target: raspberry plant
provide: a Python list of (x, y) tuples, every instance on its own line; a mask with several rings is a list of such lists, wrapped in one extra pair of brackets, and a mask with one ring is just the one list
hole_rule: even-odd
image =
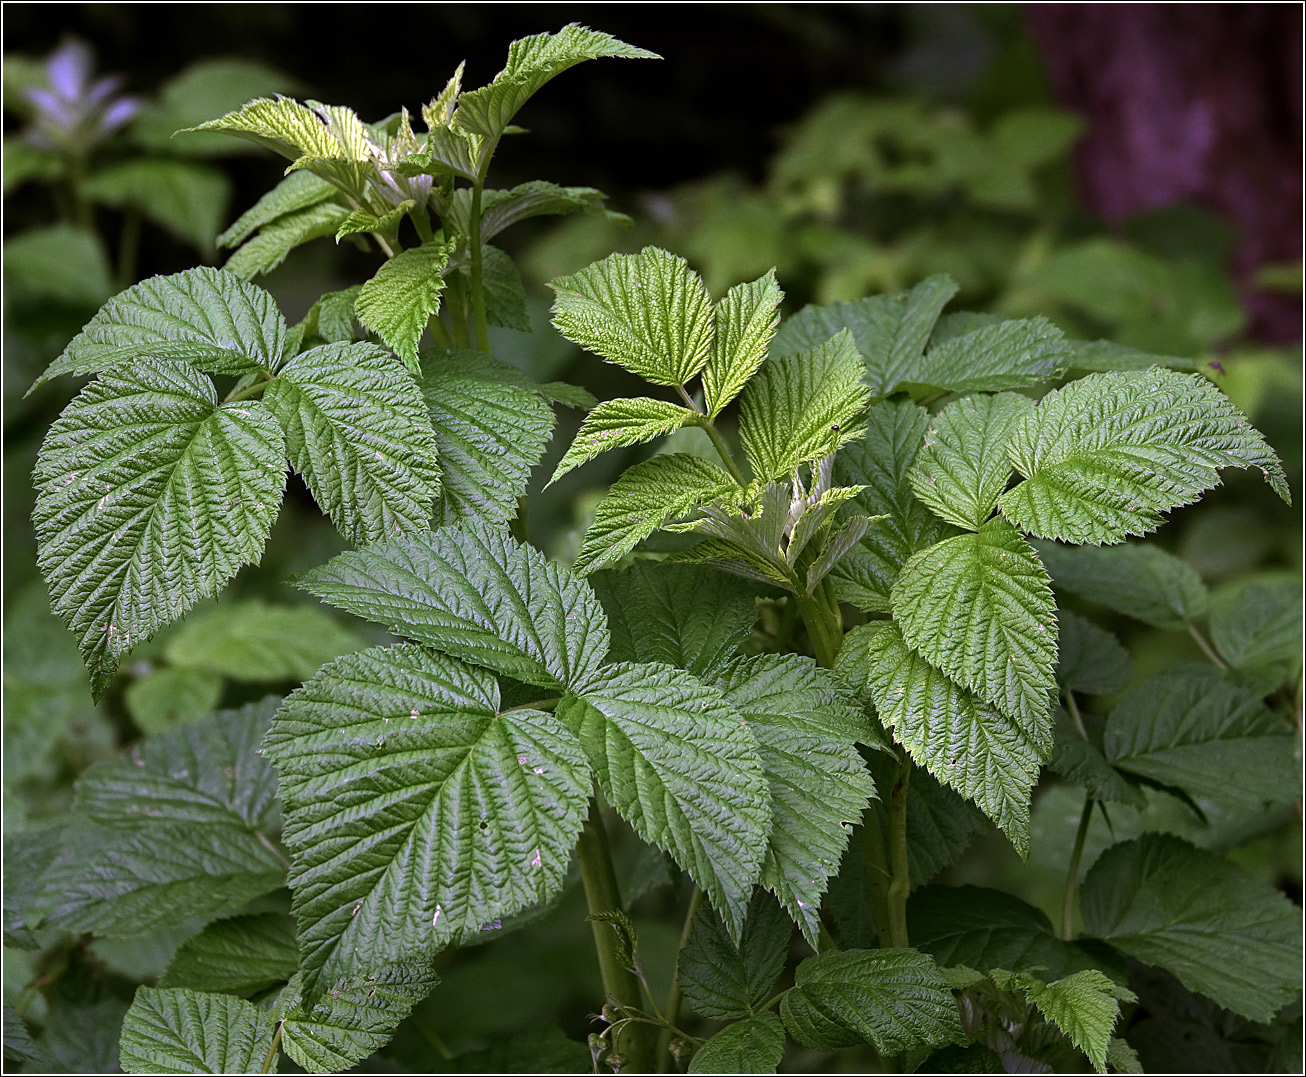
[[(583, 60), (654, 55), (574, 24), (516, 42), (490, 84), (464, 91), (461, 68), (416, 119), (405, 111), (370, 125), (346, 107), (260, 98), (197, 129), (248, 138), (290, 159), (284, 179), (226, 231), (227, 264), (148, 279), (108, 301), (42, 377), (95, 375), (49, 430), (36, 467), (39, 558), (57, 613), (77, 637), (96, 698), (108, 690), (125, 655), (259, 559), (292, 469), (353, 549), (295, 578), (298, 588), (401, 639), (333, 659), (289, 695), (148, 736), (120, 763), (93, 766), (78, 782), (74, 817), (16, 911), (15, 939), (38, 928), (128, 937), (200, 916), (212, 921), (179, 948), (158, 986), (140, 986), (121, 1030), (121, 1063), (130, 1072), (273, 1072), (281, 1052), (314, 1073), (347, 1069), (387, 1042), (414, 1005), (437, 988), (441, 954), (526, 919), (577, 882), (585, 893), (604, 993), (588, 1048), (596, 1071), (775, 1072), (790, 1041), (814, 1052), (868, 1045), (886, 1065), (928, 1069), (1018, 1066), (1136, 1070), (1134, 1051), (1116, 1032), (1134, 969), (1152, 965), (1240, 1017), (1267, 1023), (1296, 996), (1300, 922), (1289, 901), (1223, 857), (1163, 833), (1111, 843), (1081, 879), (1080, 858), (1095, 811), (1168, 793), (1191, 804), (1289, 802), (1300, 795), (1294, 732), (1274, 693), (1296, 676), (1293, 596), (1253, 586), (1212, 612), (1206, 640), (1201, 581), (1170, 553), (1134, 542), (1219, 483), (1222, 468), (1256, 468), (1286, 501), (1284, 469), (1264, 439), (1194, 364), (1066, 337), (1047, 320), (943, 312), (958, 287), (939, 274), (906, 291), (779, 315), (784, 296), (773, 272), (713, 299), (686, 261), (658, 248), (613, 255), (551, 283), (558, 332), (648, 383), (645, 395), (597, 402), (575, 385), (536, 383), (490, 354), (490, 325), (528, 329), (521, 277), (494, 237), (531, 215), (606, 212), (600, 192), (534, 181), (505, 191), (486, 187), (491, 162), (519, 109), (553, 77)], [(923, 885), (991, 823), (1026, 857), (1032, 797), (1043, 767), (1084, 791), (1060, 922), (998, 890)], [(553, 479), (609, 451), (675, 436), (672, 447), (627, 469), (598, 504), (574, 564), (551, 560), (526, 540), (525, 489), (554, 429), (554, 404), (587, 412)], [(684, 931), (670, 997), (654, 997), (608, 843), (625, 826), (684, 873)], [(323, 296), (292, 326), (255, 279), (301, 244), (326, 235), (361, 242), (384, 258), (369, 281)], [(1129, 657), (1112, 634), (1062, 605), (1066, 594), (1196, 636), (1212, 661), (1143, 678), (1108, 710), (1094, 702), (1129, 685)], [(721, 1025), (707, 1037), (685, 1032), (684, 1004)], [(267, 903), (288, 885), (294, 918)]]

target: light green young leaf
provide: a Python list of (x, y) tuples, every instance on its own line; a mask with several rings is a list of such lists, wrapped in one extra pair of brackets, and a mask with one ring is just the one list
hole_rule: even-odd
[(549, 282), (556, 294), (552, 322), (566, 338), (655, 384), (681, 387), (704, 367), (711, 353), (714, 331), (713, 312), (702, 281), (683, 259), (658, 248), (647, 247), (637, 254), (613, 254), (574, 274)]
[(845, 330), (814, 350), (766, 362), (745, 386), (740, 403), (740, 438), (754, 472), (754, 478), (760, 481), (785, 477), (802, 464), (829, 455), (858, 432), (852, 424), (869, 400), (870, 391), (861, 383), (865, 370), (850, 333)]
[(188, 671), (204, 671), (237, 680), (258, 682), (289, 680), (302, 682), (327, 661), (365, 646), (364, 641), (317, 606), (271, 605), (258, 598), (224, 604), (190, 619), (168, 640), (164, 652), (169, 662)]
[(255, 142), (293, 161), (305, 156), (329, 158), (341, 155), (340, 143), (321, 117), (311, 109), (290, 98), (278, 96), (250, 101), (235, 111), (186, 130), (224, 132)]
[(353, 343), (357, 340), (355, 304), (362, 285), (356, 285), (347, 289), (324, 293), (313, 305), (300, 323), (305, 337), (318, 337), (325, 343)]
[(603, 401), (597, 404), (585, 418), (571, 445), (555, 469), (550, 484), (580, 465), (610, 449), (644, 443), (677, 430), (694, 417), (694, 413), (683, 406), (651, 398), (643, 397)]
[(523, 708), (501, 713), (494, 675), (408, 644), (349, 655), (327, 666), (291, 696), (276, 717), (263, 747), (279, 772), (286, 817), (284, 837), (292, 855), (291, 877), (306, 998), (315, 999), (338, 977), (365, 974), (381, 963), (424, 960), (443, 946), (478, 931), (484, 923), (548, 900), (560, 889), (588, 801), (591, 779), (575, 738), (551, 715)]
[(884, 1056), (907, 1050), (934, 1047), (964, 1040), (955, 999), (932, 958), (913, 949), (884, 949), (872, 951), (832, 951), (804, 960), (797, 969), (794, 985), (781, 1002), (781, 1016), (790, 1035), (808, 1047), (827, 1050), (869, 1042)]
[(544, 455), (556, 418), (538, 387), (479, 353), (450, 353), (442, 357), (423, 355), (421, 388), (435, 431), (435, 441), (443, 473), (443, 496), (437, 506), (438, 522), (451, 523), (461, 520), (506, 524), (518, 514), (517, 499), (525, 494), (532, 471)]
[(212, 382), (196, 370), (142, 359), (133, 368), (131, 380), (107, 373), (83, 390), (49, 429), (33, 475), (38, 494), (33, 516), (38, 536), (38, 563), (51, 589), (53, 609), (78, 636), (96, 700), (103, 694), (123, 654), (204, 598), (215, 594), (242, 565), (257, 561), (279, 506), (284, 480), (284, 440), (270, 412), (257, 400), (218, 405)]
[(411, 200), (407, 200), (380, 214), (364, 209), (355, 210), (342, 221), (335, 235), (337, 242), (348, 235), (368, 232), (386, 236), (396, 233), (406, 214), (416, 204)]
[(163, 668), (155, 670), (130, 684), (123, 694), (123, 703), (137, 728), (147, 734), (158, 733), (191, 722), (216, 708), (223, 690), (222, 677), (204, 670)]
[(845, 680), (869, 692), (882, 722), (918, 761), (939, 779), (975, 802), (1005, 833), (1022, 856), (1028, 854), (1030, 797), (1040, 766), (1051, 747), (1051, 723), (1030, 726), (1011, 719), (961, 687), (908, 648), (897, 625), (865, 625), (846, 634), (836, 667)]
[(1011, 475), (1011, 465), (1006, 449), (1015, 425), (1035, 406), (1030, 399), (1012, 392), (992, 395), (973, 395), (949, 404), (932, 420), (909, 477), (915, 495), (946, 521), (968, 530), (977, 531), (993, 510)]
[(216, 238), (219, 247), (234, 248), (250, 238), (255, 232), (288, 214), (314, 206), (334, 198), (336, 191), (333, 185), (307, 172), (296, 172), (287, 176), (274, 188), (260, 197), (258, 201)]
[(736, 397), (764, 360), (779, 320), (778, 309), (783, 296), (772, 270), (758, 280), (732, 288), (714, 308), (715, 333), (710, 357), (702, 372), (705, 403), (709, 417), (715, 419), (729, 402)]
[(1301, 990), (1301, 914), (1281, 892), (1257, 880), (1227, 860), (1170, 835), (1150, 834), (1108, 847), (1089, 871), (1081, 887), (1081, 910), (1087, 930), (1132, 957), (1172, 972), (1185, 986), (1254, 1021), (1267, 1022)]
[(785, 1040), (783, 1028), (779, 1017), (768, 1011), (728, 1025), (708, 1039), (693, 1056), (689, 1069), (690, 1074), (774, 1074), (784, 1054)]
[(245, 281), (270, 272), (282, 263), (292, 250), (312, 240), (334, 235), (350, 213), (345, 207), (329, 201), (321, 201), (306, 208), (287, 213), (261, 228), (258, 234), (244, 242), (226, 261), (224, 270)]
[(605, 797), (645, 840), (670, 853), (706, 894), (723, 919), (732, 939), (740, 939), (749, 899), (761, 867), (771, 823), (769, 799), (755, 739), (743, 719), (716, 688), (706, 686), (689, 674), (666, 666), (617, 663), (590, 677), (559, 704), (557, 714), (580, 739)]
[(169, 230), (204, 254), (213, 253), (221, 221), (225, 218), (232, 187), (223, 172), (203, 164), (158, 158), (142, 158), (115, 163), (93, 173), (82, 187), (83, 194), (94, 202), (119, 208), (129, 208)]
[(1055, 590), (1071, 593), (1145, 623), (1162, 628), (1181, 628), (1201, 617), (1209, 604), (1208, 593), (1196, 571), (1184, 561), (1153, 545), (1129, 544), (1110, 548), (1067, 547), (1050, 543), (1038, 543), (1037, 552), (1052, 578)]
[(962, 686), (1017, 721), (1044, 750), (1051, 750), (1050, 705), (1056, 685), (1057, 639), (1056, 607), (1047, 573), (1027, 541), (1004, 520), (994, 519), (982, 525), (976, 533), (947, 539), (914, 555), (903, 568), (890, 595), (892, 613), (908, 645)]
[[(511, 257), (498, 248), (485, 244), (482, 248), (482, 287), (485, 301), (487, 324), (529, 334), (532, 328), (525, 289), (520, 272)], [(470, 294), (471, 282), (471, 265), (462, 265), (456, 271), (465, 282)]]
[(382, 265), (375, 275), (363, 286), (355, 305), (358, 319), (364, 326), (377, 332), (385, 343), (395, 351), (414, 375), (418, 375), (417, 344), (429, 318), (438, 312), (445, 283), (444, 276), (451, 251), (450, 244), (431, 243), (403, 251)]
[(280, 912), (242, 915), (215, 921), (179, 946), (159, 982), (160, 987), (182, 987), (197, 991), (211, 991), (244, 996), (258, 993), (289, 980), (298, 968), (298, 956), (293, 919)]
[(1105, 1073), (1108, 1045), (1119, 1014), (1119, 1001), (1137, 1001), (1134, 993), (1118, 985), (1098, 969), (1085, 969), (1049, 983), (1029, 973), (1005, 973), (999, 970), (992, 973), (994, 984), (1005, 990), (1018, 989), (1039, 1012), (1062, 1031), (1076, 1047), (1084, 1052), (1099, 1073)]
[(793, 928), (787, 916), (765, 892), (757, 891), (750, 903), (743, 933), (737, 944), (729, 937), (720, 917), (709, 907), (701, 906), (695, 915), (677, 963), (677, 975), (685, 997), (696, 1012), (716, 1020), (736, 1020), (761, 1011), (762, 1005), (770, 996), (784, 965)]
[(733, 479), (720, 467), (698, 457), (678, 453), (658, 456), (628, 469), (612, 487), (598, 507), (595, 519), (588, 531), (574, 567), (577, 572), (587, 574), (616, 563), (640, 542), (669, 521), (687, 514), (700, 506), (739, 489)]
[(1132, 676), (1132, 665), (1128, 652), (1114, 635), (1070, 610), (1058, 610), (1058, 654), (1057, 682), (1067, 691), (1101, 695), (1113, 694), (1126, 688)]
[(389, 353), (373, 344), (325, 344), (292, 358), (264, 392), (263, 400), (284, 430), (290, 460), (341, 534), (356, 543), (427, 528), (431, 517), (433, 500), (440, 491), (441, 475), (434, 431), (418, 385)]
[(156, 276), (131, 287), (108, 301), (34, 384), (33, 388), (59, 375), (96, 373), (147, 359), (183, 363), (211, 372), (233, 374), (275, 370), (284, 359), (286, 324), (270, 294), (223, 271), (200, 267), (169, 276)]
[(998, 500), (1002, 512), (1023, 530), (1047, 538), (1079, 543), (1113, 543), (1152, 531), (1162, 524), (1161, 513), (1191, 502), (1220, 483), (1219, 467), (1257, 467), (1284, 501), (1291, 500), (1281, 464), (1264, 439), (1222, 392), (1203, 377), (1154, 368), (1149, 370), (1091, 375), (1048, 394), (1017, 429), (1010, 445), (1011, 460), (1025, 479)]
[(1292, 728), (1267, 708), (1257, 694), (1231, 681), (1209, 664), (1191, 664), (1168, 670), (1143, 682), (1128, 694), (1111, 713), (1104, 734), (1104, 754), (1115, 767), (1161, 785), (1180, 788), (1191, 796), (1209, 798), (1225, 804), (1254, 808), (1271, 801), (1291, 801), (1301, 795), (1301, 769)]
[(1258, 575), (1221, 591), (1212, 603), (1210, 625), (1212, 642), (1225, 660), (1236, 668), (1244, 669), (1288, 659), (1299, 658), (1302, 652), (1303, 601), (1301, 576), (1283, 573)]
[(936, 274), (919, 283), (908, 293), (878, 296), (819, 307), (808, 306), (784, 323), (772, 344), (771, 355), (778, 357), (815, 349), (844, 328), (850, 330), (867, 368), (867, 382), (878, 397), (888, 396), (903, 381), (911, 380), (941, 310), (957, 291), (958, 285), (944, 274)]
[[(563, 187), (544, 181), (531, 181), (507, 190), (485, 190), (482, 196), (481, 239), (486, 243), (500, 232), (522, 220), (541, 215), (568, 215), (576, 213), (603, 214), (604, 194), (596, 189), (585, 187)], [(446, 218), (460, 234), (470, 234), (471, 188), (460, 188), (454, 192)]]
[(529, 545), (518, 543), (498, 529), (468, 522), (461, 525), (377, 543), (339, 556), (297, 578), (299, 587), (330, 603), (439, 650), (513, 678), (551, 689), (564, 689), (595, 676), (610, 646), (606, 622), (599, 600), (582, 580)]
[(858, 822), (877, 791), (855, 744), (875, 744), (879, 741), (854, 699), (830, 672), (816, 667), (812, 660), (788, 654), (738, 658), (717, 675), (714, 683), (746, 720), (757, 741), (759, 755), (771, 794), (772, 822), (760, 883), (774, 893), (814, 947), (820, 930), (819, 907), (830, 876), (836, 873), (848, 842), (850, 826)]
[(247, 1001), (228, 995), (205, 993), (182, 989), (158, 989), (140, 986), (123, 1023), (119, 1049), (122, 1068), (128, 1074), (206, 1074), (276, 1072), (275, 1053), (269, 1068), (264, 1067), (276, 1032), (271, 1015)]
[(947, 339), (931, 348), (903, 380), (956, 392), (1005, 390), (1037, 385), (1047, 380), (1068, 358), (1068, 346), (1063, 334), (1043, 317), (1028, 320), (1003, 321)]

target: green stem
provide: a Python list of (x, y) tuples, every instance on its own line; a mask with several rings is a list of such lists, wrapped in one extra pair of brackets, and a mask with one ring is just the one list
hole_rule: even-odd
[(473, 183), (470, 214), (470, 264), (473, 319), (478, 349), (489, 354), (490, 348), (484, 296), (481, 233), (482, 177), (478, 176)]
[[(658, 1073), (667, 1073), (671, 1061), (670, 1046), (674, 1032), (673, 1028), (679, 1019), (683, 999), (679, 979), (678, 963), (676, 972), (668, 995), (664, 1012), (664, 1018), (667, 1024), (659, 1033), (656, 1049), (655, 1060)], [(696, 886), (687, 909), (677, 950), (677, 955), (683, 951), (691, 931), (693, 920), (704, 899), (703, 891)]]
[(412, 1022), (419, 1033), (436, 1051), (444, 1061), (451, 1061), (456, 1057), (441, 1037), (430, 1028), (417, 1014), (413, 1012), (410, 1016)]
[(276, 378), (264, 372), (264, 378), (241, 389), (234, 391), (225, 399), (223, 403), (232, 403), (253, 397), (262, 393)]
[(875, 808), (873, 804), (864, 811), (862, 829), (862, 846), (881, 945), (889, 945), (888, 925), (890, 921), (888, 891), (892, 879), (884, 842)]
[(551, 710), (561, 701), (562, 697), (550, 697), (544, 699), (536, 700), (504, 709), (499, 713), (503, 714), (521, 710)]
[(118, 252), (117, 278), (120, 289), (125, 289), (134, 283), (138, 256), (141, 231), (141, 218), (139, 213), (133, 209), (128, 209), (124, 217)]
[(260, 1072), (265, 1074), (270, 1072), (276, 1059), (279, 1045), (282, 1038), (284, 1027), (284, 1020), (278, 1023), (275, 1034), (261, 1068)]
[(747, 486), (747, 481), (716, 426), (710, 419), (703, 417), (697, 424), (707, 433), (731, 477), (741, 488)]
[(823, 603), (811, 594), (797, 593), (795, 596), (798, 610), (806, 628), (818, 663), (827, 668), (833, 668), (842, 640), (842, 626)]
[(1072, 692), (1068, 690), (1065, 693), (1065, 700), (1067, 705), (1067, 709), (1072, 721), (1081, 737), (1087, 740), (1089, 739), (1078, 705)]
[(1073, 931), (1073, 913), (1078, 884), (1078, 874), (1086, 837), (1092, 817), (1093, 800), (1090, 793), (1085, 799), (1073, 846), (1063, 893), (1061, 933), (1063, 939), (1071, 940)]
[(434, 236), (427, 211), (419, 206), (409, 211), (409, 216), (412, 221), (422, 243), (425, 244), (433, 242)]
[(1207, 658), (1221, 670), (1229, 670), (1229, 666), (1218, 654), (1196, 626), (1190, 623), (1187, 626), (1188, 633), (1194, 640)]
[[(591, 801), (589, 813), (578, 842), (577, 853), (588, 909), (591, 916), (623, 910), (604, 825), (596, 801)], [(591, 928), (605, 995), (624, 1011), (639, 1012), (641, 1000), (640, 980), (619, 962), (618, 937), (609, 924), (591, 920)], [(633, 1072), (648, 1072), (648, 1034), (640, 1024), (632, 1022), (621, 1030), (615, 1048), (626, 1060), (623, 1069)]]
[(449, 274), (446, 291), (451, 323), (451, 337), (456, 347), (470, 349), (471, 344), (467, 329), (467, 310), (463, 285), (460, 275), (455, 272)]
[(890, 799), (890, 834), (889, 857), (891, 876), (886, 893), (890, 947), (907, 948), (909, 944), (906, 917), (906, 906), (910, 891), (907, 828), (908, 788), (912, 766), (911, 759), (904, 748), (895, 776)]

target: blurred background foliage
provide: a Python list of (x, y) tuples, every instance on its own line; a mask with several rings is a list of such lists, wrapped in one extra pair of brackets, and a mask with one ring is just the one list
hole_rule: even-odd
[[(1269, 436), (1301, 500), (1300, 25), (1290, 5), (1159, 7), (1107, 19), (1088, 5), (744, 5), (674, 8), (568, 5), (9, 5), (4, 24), (4, 828), (38, 827), (67, 807), (76, 774), (143, 734), (293, 687), (323, 660), (379, 638), (310, 605), (283, 580), (337, 552), (340, 541), (296, 481), (263, 560), (224, 595), (136, 651), (113, 692), (94, 707), (72, 637), (51, 617), (35, 566), (30, 473), (43, 433), (77, 388), (65, 378), (24, 397), (30, 383), (107, 297), (139, 278), (223, 260), (214, 237), (278, 180), (281, 164), (234, 141), (170, 134), (273, 91), (349, 105), (373, 121), (403, 105), (415, 112), (465, 57), (472, 86), (493, 76), (511, 39), (578, 19), (665, 56), (664, 64), (586, 64), (528, 107), (528, 133), (503, 146), (490, 180), (502, 188), (533, 178), (598, 187), (634, 222), (625, 230), (598, 216), (528, 222), (505, 239), (530, 288), (534, 335), (494, 329), (495, 352), (543, 380), (568, 379), (603, 397), (629, 394), (628, 375), (578, 352), (549, 327), (547, 281), (609, 253), (655, 243), (686, 256), (715, 294), (777, 266), (787, 311), (906, 287), (942, 271), (962, 285), (953, 309), (1047, 315), (1071, 335), (1196, 359)], [(554, 911), (517, 931), (508, 973), (496, 946), (472, 947), (440, 962), (444, 983), (388, 1048), (390, 1067), (425, 1069), (444, 1048), (481, 1070), (589, 1065), (554, 1027), (581, 1041), (599, 990), (575, 888)], [(1253, 579), (1300, 595), (1301, 521), (1256, 478), (1226, 472), (1226, 484), (1148, 540), (1186, 558), (1217, 605)], [(1161, 828), (1224, 852), (1301, 902), (1301, 816), (1201, 811), (1159, 793), (1093, 824), (1084, 865), (1110, 840)], [(1132, 1017), (1147, 1068), (1227, 1070), (1270, 1059), (1283, 1030), (1237, 1022), (1171, 984)], [(1036, 793), (1033, 851), (1024, 865), (995, 832), (981, 838), (939, 881), (999, 886), (1054, 914), (1082, 793), (1049, 777)], [(156, 976), (186, 932), (139, 943), (98, 942), (73, 958), (87, 973), (52, 1004), (93, 1030), (120, 1018), (134, 983)], [(530, 498), (531, 539), (556, 556), (574, 554), (596, 498), (635, 456), (614, 451)], [(293, 324), (320, 294), (367, 279), (376, 257), (322, 238), (302, 247), (262, 280)], [(674, 893), (666, 866), (622, 847), (650, 979), (666, 983), (675, 957)], [(1094, 611), (1132, 650), (1134, 680), (1201, 653), (1189, 634)], [(112, 1064), (116, 1037), (62, 1042), (56, 1013), (28, 1012), (47, 1026), (45, 1052), (75, 1071)], [(1286, 653), (1300, 723), (1300, 607), (1288, 602)], [(32, 976), (37, 954), (6, 949), (5, 994), (12, 998)], [(537, 488), (571, 439), (580, 415), (564, 411)], [(1096, 701), (1106, 714), (1122, 692)]]

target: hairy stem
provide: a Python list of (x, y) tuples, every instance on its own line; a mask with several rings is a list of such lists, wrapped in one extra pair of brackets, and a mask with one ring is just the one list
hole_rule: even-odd
[(1190, 622), (1187, 626), (1187, 631), (1207, 658), (1221, 670), (1229, 670), (1229, 666), (1219, 655), (1197, 627)]
[[(671, 1062), (670, 1046), (674, 1032), (674, 1027), (679, 1019), (683, 998), (679, 980), (678, 957), (677, 968), (668, 994), (663, 1016), (667, 1023), (659, 1033), (655, 1054), (656, 1072), (667, 1073)], [(699, 887), (695, 886), (684, 920), (676, 955), (682, 952), (689, 938), (693, 920), (704, 899), (703, 891)]]
[(798, 592), (795, 597), (799, 613), (807, 630), (818, 664), (832, 669), (842, 641), (842, 625), (837, 614), (833, 614), (826, 604), (813, 595)]
[(908, 788), (912, 767), (911, 759), (904, 748), (900, 759), (890, 797), (890, 832), (889, 857), (891, 876), (886, 895), (887, 902), (889, 945), (895, 948), (905, 948), (909, 945), (906, 918), (906, 906), (910, 891), (907, 827)]
[(1086, 837), (1092, 817), (1093, 801), (1091, 794), (1085, 798), (1068, 867), (1067, 876), (1063, 892), (1061, 927), (1061, 938), (1068, 940), (1072, 938), (1073, 930), (1073, 914), (1078, 885), (1078, 874)]
[(261, 1068), (260, 1072), (265, 1074), (271, 1072), (274, 1063), (276, 1059), (279, 1046), (283, 1034), (284, 1026), (284, 1020), (278, 1023), (275, 1034)]

